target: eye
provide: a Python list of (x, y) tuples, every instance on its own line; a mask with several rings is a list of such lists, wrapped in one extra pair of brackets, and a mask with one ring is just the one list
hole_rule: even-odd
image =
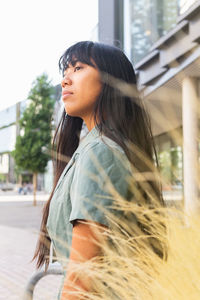
[(83, 67), (79, 66), (75, 66), (77, 67), (74, 67), (74, 72), (75, 72), (81, 69)]

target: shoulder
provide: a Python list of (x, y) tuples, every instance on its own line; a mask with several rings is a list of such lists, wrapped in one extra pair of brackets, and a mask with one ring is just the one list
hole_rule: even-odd
[(82, 151), (81, 156), (87, 156), (92, 153), (94, 152), (96, 155), (97, 156), (101, 156), (103, 155), (105, 159), (105, 156), (113, 157), (114, 154), (117, 153), (125, 155), (124, 150), (115, 142), (109, 138), (105, 136), (98, 136), (92, 141), (86, 145)]
[(130, 168), (130, 164), (126, 155), (122, 147), (120, 146), (115, 142), (109, 138), (105, 136), (99, 136), (96, 138), (88, 144), (82, 150), (82, 151), (79, 156), (79, 164), (89, 167), (100, 164), (102, 166), (100, 167), (110, 168), (111, 166), (115, 166), (119, 168), (122, 166), (126, 166), (129, 170)]

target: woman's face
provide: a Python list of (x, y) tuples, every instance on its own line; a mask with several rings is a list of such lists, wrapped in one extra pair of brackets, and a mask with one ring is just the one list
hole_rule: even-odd
[(99, 71), (95, 68), (91, 66), (81, 62), (77, 61), (73, 67), (70, 63), (68, 67), (65, 71), (63, 79), (61, 83), (62, 87), (62, 99), (64, 104), (65, 110), (68, 115), (73, 116), (81, 117), (84, 121), (91, 116), (95, 102), (100, 93), (102, 86), (102, 84), (100, 80), (100, 76)]

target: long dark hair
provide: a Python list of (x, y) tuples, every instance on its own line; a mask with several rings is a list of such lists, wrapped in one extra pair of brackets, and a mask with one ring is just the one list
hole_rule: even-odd
[[(122, 147), (132, 165), (140, 172), (145, 172), (152, 171), (149, 163), (145, 163), (143, 158), (139, 155), (135, 154), (135, 151), (131, 151), (129, 145), (134, 145), (135, 149), (154, 166), (157, 159), (155, 147), (148, 115), (145, 110), (142, 101), (138, 96), (136, 86), (136, 76), (132, 65), (124, 53), (116, 47), (100, 43), (89, 41), (84, 41), (77, 43), (66, 50), (59, 60), (59, 67), (63, 75), (69, 63), (74, 65), (77, 60), (92, 66), (95, 64), (101, 75), (103, 85), (101, 92), (95, 104), (94, 111), (94, 120), (100, 132), (114, 141)], [(38, 268), (44, 264), (48, 265), (50, 239), (47, 232), (46, 225), (48, 217), (50, 202), (55, 188), (59, 178), (68, 162), (61, 157), (66, 157), (70, 158), (78, 147), (83, 121), (80, 117), (76, 117), (68, 115), (64, 111), (54, 137), (53, 144), (53, 148), (56, 152), (54, 175), (54, 185), (49, 199), (44, 208), (40, 235), (33, 260), (37, 257), (37, 266)], [(161, 204), (163, 204), (160, 187), (156, 180), (151, 180), (151, 187)], [(127, 88), (127, 94), (124, 88), (123, 83), (132, 89)]]

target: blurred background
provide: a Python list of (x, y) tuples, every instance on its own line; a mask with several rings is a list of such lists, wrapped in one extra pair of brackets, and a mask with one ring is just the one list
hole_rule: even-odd
[[(47, 74), (53, 88), (53, 128), (55, 128), (62, 110), (60, 81), (62, 77), (58, 70), (58, 62), (59, 58), (67, 47), (78, 41), (85, 40), (92, 40), (114, 45), (122, 49), (131, 61), (137, 74), (138, 86), (151, 117), (153, 129), (163, 182), (163, 196), (168, 206), (183, 204), (186, 210), (198, 209), (198, 202), (199, 190), (198, 186), (199, 158), (199, 113), (200, 77), (200, 0), (76, 0), (38, 1), (9, 0), (0, 3), (1, 53), (0, 57), (1, 65), (0, 71), (1, 85), (0, 118), (0, 227), (3, 233), (11, 228), (23, 228), (27, 226), (27, 230), (38, 230), (42, 204), (47, 198), (52, 186), (53, 177), (51, 160), (47, 161), (46, 169), (37, 175), (37, 208), (32, 212), (32, 196), (34, 185), (34, 173), (29, 169), (17, 168), (15, 160), (12, 154), (15, 148), (17, 138), (22, 132), (20, 122), (24, 112), (29, 105), (29, 96), (33, 81), (43, 73)], [(30, 247), (26, 252), (29, 258), (36, 238), (30, 241)], [(33, 265), (25, 267), (29, 272), (22, 283), (33, 269)], [(0, 299), (14, 299), (11, 292), (9, 298), (2, 298), (0, 292)], [(7, 259), (3, 268), (7, 269)]]

